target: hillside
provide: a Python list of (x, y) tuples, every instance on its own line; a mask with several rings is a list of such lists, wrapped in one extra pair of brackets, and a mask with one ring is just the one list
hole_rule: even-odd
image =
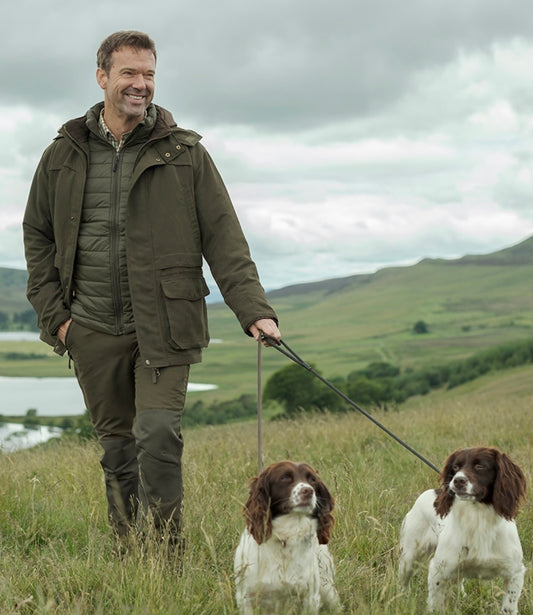
[[(384, 268), (373, 274), (352, 276), (292, 286), (271, 292), (269, 296), (279, 316), (284, 341), (307, 361), (314, 364), (326, 377), (343, 376), (374, 361), (386, 361), (404, 369), (421, 365), (442, 364), (453, 359), (466, 357), (481, 349), (510, 341), (533, 337), (533, 237), (517, 245), (488, 255), (468, 256), (454, 260), (426, 259), (413, 266)], [(190, 399), (231, 399), (243, 393), (256, 394), (256, 344), (243, 335), (234, 316), (222, 303), (208, 306), (212, 344), (205, 353), (204, 363), (192, 367), (191, 381), (217, 384), (216, 391), (190, 394)], [(287, 364), (288, 360), (271, 348), (263, 352), (263, 378)], [(0, 347), (0, 374), (31, 375), (22, 360), (15, 366), (1, 361), (1, 351), (8, 348), (6, 343)], [(46, 375), (67, 375), (63, 362), (47, 360)], [(420, 320), (427, 324), (428, 334), (413, 334), (413, 325)], [(0, 277), (0, 297), (5, 293), (4, 277)], [(27, 352), (36, 352), (36, 346), (27, 345)], [(39, 351), (43, 352), (46, 346), (39, 344)], [(18, 344), (16, 350), (20, 353), (23, 346)], [(23, 298), (22, 288), (18, 295)]]
[[(533, 236), (515, 245), (492, 253), (481, 255), (466, 255), (457, 259), (422, 259), (419, 264), (436, 264), (452, 266), (461, 266), (471, 264), (482, 266), (505, 266), (533, 264)], [(391, 269), (386, 268), (374, 274), (362, 274), (288, 286), (267, 293), (271, 299), (318, 292), (322, 292), (324, 296), (352, 287), (361, 286), (373, 281), (376, 276)], [(406, 267), (402, 269), (408, 270), (412, 267)]]
[(25, 270), (5, 268), (0, 268), (0, 311), (8, 313), (25, 311), (32, 308), (26, 298), (26, 292), (27, 274)]
[[(346, 374), (373, 361), (388, 361), (404, 369), (424, 364), (441, 364), (449, 360), (466, 357), (480, 349), (533, 336), (533, 292), (531, 285), (533, 270), (533, 237), (515, 246), (486, 256), (466, 256), (456, 260), (426, 259), (413, 266), (387, 268), (370, 275), (360, 275), (293, 286), (268, 293), (279, 315), (284, 340), (307, 361), (313, 363), (328, 377)], [(211, 335), (223, 339), (226, 344), (213, 344), (207, 352), (204, 364), (194, 367), (194, 379), (211, 382), (218, 378), (227, 359), (235, 371), (254, 381), (255, 357), (254, 350), (246, 351), (246, 344), (236, 327), (234, 317), (224, 305), (210, 306)], [(288, 360), (269, 349), (263, 356), (263, 368), (266, 374), (285, 365)], [(427, 324), (430, 333), (423, 335), (413, 334), (413, 325), (420, 319)], [(240, 391), (242, 385), (241, 377), (237, 385)]]

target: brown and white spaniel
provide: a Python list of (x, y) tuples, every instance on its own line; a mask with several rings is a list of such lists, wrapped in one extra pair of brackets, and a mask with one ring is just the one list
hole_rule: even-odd
[(448, 457), (441, 472), (441, 489), (424, 491), (403, 520), (400, 536), (400, 553), (399, 574), (404, 583), (408, 583), (416, 563), (423, 554), (433, 554), (428, 571), (428, 611), (445, 611), (446, 590), (454, 580), (466, 578), (492, 579), (499, 577), (503, 579), (503, 598), (501, 614), (514, 615), (518, 613), (518, 604), (524, 580), (523, 553), (515, 521), (520, 505), (526, 494), (526, 480), (523, 472), (506, 454), (495, 448), (477, 447), (457, 450)]
[(248, 499), (243, 510), (246, 521), (246, 527), (242, 534), (235, 555), (234, 565), (236, 588), (236, 599), (240, 612), (245, 615), (251, 615), (257, 608), (262, 613), (281, 613), (300, 608), (307, 613), (317, 613), (322, 606), (335, 610), (340, 604), (334, 581), (335, 569), (328, 545), (334, 521), (332, 513), (334, 500), (328, 489), (313, 468), (307, 464), (283, 461), (272, 464), (251, 480)]

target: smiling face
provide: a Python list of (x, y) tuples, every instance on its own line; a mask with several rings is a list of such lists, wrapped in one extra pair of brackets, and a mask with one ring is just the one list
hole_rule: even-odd
[(154, 97), (156, 60), (152, 52), (147, 49), (138, 49), (130, 47), (122, 47), (112, 53), (112, 62), (108, 73), (102, 68), (97, 69), (97, 82), (105, 92), (104, 111), (104, 116), (106, 123), (113, 132), (123, 133), (132, 130), (138, 123), (144, 119), (146, 110)]

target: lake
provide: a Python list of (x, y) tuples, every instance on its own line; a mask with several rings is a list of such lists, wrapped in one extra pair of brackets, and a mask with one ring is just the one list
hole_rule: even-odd
[(35, 429), (25, 429), (21, 424), (11, 423), (0, 424), (0, 452), (5, 453), (11, 453), (21, 449), (28, 448), (47, 441), (52, 438), (61, 436), (61, 429), (42, 426)]
[[(29, 409), (35, 409), (38, 416), (74, 416), (83, 414), (85, 410), (85, 405), (81, 391), (75, 377), (50, 377), (44, 378), (22, 377), (0, 377), (0, 415), (9, 416), (25, 416)], [(39, 334), (35, 332), (14, 331), (0, 332), (0, 341), (39, 341)], [(217, 389), (216, 385), (211, 384), (189, 383), (188, 392), (196, 392)], [(222, 340), (214, 340), (216, 344)]]
[[(78, 416), (85, 412), (85, 405), (82, 394), (76, 379), (72, 377), (48, 377), (44, 378), (26, 377), (0, 377), (0, 415), (7, 417), (21, 417), (26, 416), (28, 410), (33, 409), (37, 411), (37, 416)], [(44, 426), (34, 429), (25, 429), (21, 424), (13, 423), (0, 423), (0, 452), (8, 453), (23, 448), (27, 448), (46, 441), (61, 434), (61, 430)], [(15, 331), (9, 332), (0, 332), (0, 341), (39, 341), (39, 334), (35, 332)], [(195, 392), (217, 389), (216, 385), (211, 384), (189, 383), (188, 392)], [(222, 340), (211, 340), (219, 344)]]
[[(80, 415), (85, 412), (85, 405), (82, 394), (76, 379), (71, 377), (49, 377), (43, 378), (21, 377), (0, 377), (0, 415), (9, 416), (25, 416), (29, 409), (35, 409), (38, 416), (71, 416)], [(209, 384), (189, 383), (188, 392), (211, 390), (216, 389), (216, 385)]]

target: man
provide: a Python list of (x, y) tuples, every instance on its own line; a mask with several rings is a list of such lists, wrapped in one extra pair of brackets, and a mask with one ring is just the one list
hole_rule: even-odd
[(201, 361), (201, 351), (209, 342), (205, 298), (209, 292), (201, 270), (204, 257), (228, 305), (233, 310), (245, 332), (259, 340), (262, 333), (280, 340), (276, 316), (267, 300), (226, 189), (198, 134), (178, 127), (168, 111), (153, 104), (156, 52), (153, 41), (142, 32), (128, 31), (111, 34), (98, 49), (96, 78), (105, 98), (84, 116), (67, 122), (44, 153), (33, 179), (23, 223), (28, 276), (28, 297), (38, 314), (41, 337), (61, 355), (68, 351), (103, 451), (101, 462), (104, 472), (110, 522), (119, 536), (125, 538), (135, 519), (151, 519), (158, 533), (178, 544), (181, 528), (182, 486), (182, 447), (181, 424), (190, 364)]

